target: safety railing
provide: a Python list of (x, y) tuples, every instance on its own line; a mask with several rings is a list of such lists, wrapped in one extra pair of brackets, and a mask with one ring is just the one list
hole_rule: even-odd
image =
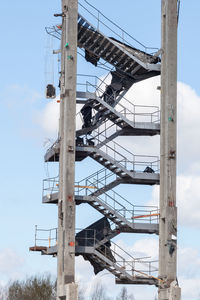
[[(97, 191), (103, 187), (105, 187), (106, 184), (115, 180), (118, 178), (115, 174), (105, 168), (104, 168), (99, 171), (89, 176), (82, 180), (75, 182), (74, 189), (75, 187), (75, 194), (79, 196), (88, 196)], [(43, 180), (43, 197), (51, 198), (51, 195), (54, 193), (59, 192), (59, 176), (55, 176), (57, 177), (47, 178)]]
[[(109, 260), (111, 265), (115, 266), (121, 269), (121, 271), (129, 276), (133, 277), (137, 276), (144, 277), (151, 277), (157, 273), (158, 269), (156, 265), (157, 261), (144, 260), (148, 258), (143, 257), (139, 258), (135, 258), (121, 247), (115, 243), (109, 240), (110, 246), (102, 245), (100, 240), (96, 238), (98, 235), (98, 231), (94, 229), (86, 229), (81, 232), (81, 236), (76, 236), (76, 246), (87, 247), (91, 247), (96, 249), (95, 253), (98, 257), (98, 253), (101, 254), (100, 258), (104, 260), (104, 256), (108, 260)], [(98, 246), (101, 244), (101, 247)]]
[[(101, 127), (100, 127), (96, 129), (95, 129), (90, 133), (92, 141), (97, 148), (100, 143), (101, 147), (101, 151), (110, 156), (123, 167), (124, 167), (128, 170), (135, 171), (144, 171), (146, 167), (150, 167), (154, 172), (158, 172), (159, 170), (159, 160), (158, 156), (135, 155), (133, 154), (124, 147), (119, 144), (118, 143), (113, 141), (105, 142), (106, 139), (108, 139), (108, 135), (105, 128), (104, 132), (103, 130), (102, 132)], [(151, 114), (151, 118), (152, 120), (152, 116)], [(126, 110), (126, 108), (123, 109)]]
[(124, 168), (128, 171), (137, 172), (145, 172), (145, 171), (147, 167), (151, 168), (152, 172), (158, 172), (159, 170), (159, 157), (157, 156), (139, 155), (135, 155), (124, 147), (119, 144), (113, 140), (108, 143), (104, 143), (105, 139), (106, 141), (106, 136), (101, 133), (97, 130), (93, 130), (92, 134), (91, 132), (92, 139), (95, 145), (101, 144), (101, 149), (98, 150), (97, 153), (101, 154), (105, 153), (106, 154), (112, 159), (119, 165), (123, 168)]
[[(54, 193), (59, 192), (59, 176), (57, 176), (55, 177), (43, 179), (43, 197), (51, 198), (51, 195)], [(87, 181), (75, 182), (74, 188), (78, 195), (81, 195), (83, 190), (84, 191), (86, 192), (83, 194), (87, 195), (88, 194), (88, 190), (93, 191), (93, 192), (98, 189), (97, 187), (90, 183), (89, 184), (89, 180), (85, 180)]]
[[(112, 190), (100, 194), (102, 195), (97, 196), (97, 201), (103, 205), (111, 211), (115, 213), (130, 224), (139, 223), (159, 224), (159, 210), (157, 206), (141, 206), (135, 205), (123, 197), (118, 193)], [(98, 182), (96, 179), (95, 186), (93, 180), (86, 178), (87, 185), (88, 185), (86, 189), (76, 189), (76, 195), (83, 195), (87, 196), (93, 194), (95, 190), (100, 184), (103, 186), (102, 181)]]
[[(95, 30), (99, 32), (104, 32), (105, 35), (110, 36), (111, 36), (116, 39), (122, 43), (126, 44), (131, 47), (135, 47), (141, 49), (145, 57), (148, 57), (148, 53), (150, 54), (154, 54), (159, 51), (157, 47), (150, 47), (145, 45), (136, 39), (124, 30), (114, 22), (108, 18), (86, 0), (79, 0), (79, 10), (80, 14), (78, 15), (78, 19), (83, 19)], [(62, 29), (60, 25), (55, 25), (57, 26), (46, 27), (45, 29), (47, 33), (54, 37), (58, 39), (61, 39), (61, 35)], [(86, 17), (85, 18), (81, 15), (82, 13)], [(88, 23), (91, 22), (92, 24)]]
[[(136, 105), (134, 104), (125, 97), (120, 95), (116, 96), (116, 98), (113, 94), (113, 98), (111, 100), (112, 104), (110, 106), (109, 101), (107, 102), (104, 100), (109, 99), (112, 97), (106, 93), (106, 89), (108, 86), (108, 84), (106, 84), (105, 80), (98, 78), (98, 82), (99, 82), (98, 86), (94, 87), (91, 83), (87, 82), (87, 88), (91, 86), (95, 89), (96, 87), (96, 93), (97, 97), (98, 97), (106, 103), (106, 105), (113, 107), (114, 106), (115, 111), (119, 112), (122, 116), (126, 118), (135, 124), (137, 122), (147, 122), (152, 123), (159, 122), (160, 118), (160, 112), (158, 106)], [(118, 97), (120, 99), (120, 103), (118, 99)]]
[[(96, 92), (96, 88), (98, 85), (98, 78), (97, 76), (82, 74), (77, 74), (77, 81), (76, 85), (77, 87), (77, 91), (86, 92)], [(90, 81), (91, 83), (91, 84), (89, 83)]]
[[(154, 274), (158, 271), (156, 265), (157, 261), (144, 260), (148, 258), (145, 257), (135, 258), (115, 243), (109, 240), (110, 246), (102, 245), (100, 240), (96, 238), (98, 235), (98, 231), (94, 229), (80, 229), (76, 229), (76, 243), (75, 243), (77, 251), (79, 251), (77, 247), (91, 247), (95, 249), (95, 255), (101, 254), (101, 259), (105, 257), (113, 265), (119, 268), (129, 276), (135, 277), (136, 276), (140, 276), (144, 277), (155, 276)], [(41, 229), (36, 224), (35, 229), (35, 247), (40, 247), (40, 246), (49, 248), (57, 245), (57, 228), (47, 229)], [(79, 235), (80, 230), (81, 230), (81, 235)], [(86, 253), (87, 249), (86, 250), (84, 253)]]
[(92, 26), (98, 31), (104, 32), (105, 35), (113, 37), (121, 42), (126, 44), (132, 47), (134, 46), (137, 48), (141, 48), (144, 52), (148, 53), (157, 52), (158, 48), (149, 47), (140, 42), (129, 34), (114, 22), (108, 18), (101, 12), (86, 0), (79, 0), (79, 10), (80, 14), (83, 14), (87, 20), (93, 24)]
[[(102, 195), (98, 196), (97, 195), (97, 199), (108, 208), (118, 215), (126, 221), (131, 224), (138, 223), (159, 224), (159, 210), (157, 206), (141, 206), (135, 205), (123, 197), (118, 193), (112, 190), (100, 194)], [(111, 172), (108, 173), (103, 169), (93, 175), (94, 177), (90, 176), (83, 180), (75, 183), (75, 195), (80, 196), (90, 196), (101, 188), (104, 187), (111, 178), (116, 178), (116, 176), (112, 176)], [(43, 196), (51, 197), (51, 194), (55, 193), (59, 191), (59, 180), (58, 176), (53, 178), (45, 179), (43, 181)]]
[(57, 175), (56, 177), (48, 178), (43, 180), (43, 197), (47, 196), (47, 197), (51, 198), (49, 197), (54, 193), (59, 191), (59, 178)]
[[(83, 195), (87, 196), (104, 187), (112, 182), (120, 178), (117, 175), (105, 168), (103, 168), (98, 171), (77, 182), (76, 181), (76, 186), (75, 191), (77, 195)], [(84, 188), (85, 185), (88, 188)]]
[(57, 151), (59, 148), (60, 138), (57, 138), (55, 142), (46, 150), (46, 154), (47, 153), (52, 150), (53, 150)]
[[(160, 111), (158, 106), (142, 105), (136, 105), (130, 101), (125, 97), (120, 95), (116, 96), (117, 97), (113, 96), (113, 103), (111, 104), (106, 100), (112, 97), (106, 93), (106, 89), (109, 85), (109, 78), (102, 79), (95, 76), (86, 75), (78, 74), (77, 77), (77, 88), (82, 91), (89, 92), (95, 92), (96, 96), (102, 101), (109, 107), (110, 107), (127, 119), (133, 123), (133, 127), (136, 122), (140, 122), (157, 123), (160, 121)], [(97, 122), (101, 115), (94, 110), (94, 114), (93, 123)]]
[(57, 228), (46, 229), (42, 229), (35, 225), (35, 247), (38, 246), (44, 246), (49, 248), (54, 246), (57, 245)]

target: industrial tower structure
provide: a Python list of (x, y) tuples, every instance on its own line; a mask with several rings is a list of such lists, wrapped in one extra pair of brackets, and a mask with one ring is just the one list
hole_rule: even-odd
[[(170, 300), (181, 299), (176, 272), (177, 225), (176, 192), (176, 97), (177, 65), (177, 0), (162, 0), (162, 49), (152, 55), (133, 47), (126, 39), (126, 32), (120, 29), (122, 33), (121, 40), (119, 34), (109, 37), (100, 30), (100, 25), (105, 25), (101, 20), (99, 10), (97, 19), (98, 23), (96, 27), (78, 12), (78, 0), (62, 0), (62, 13), (54, 16), (62, 17), (62, 25), (46, 29), (48, 33), (61, 40), (60, 109), (59, 139), (48, 150), (45, 156), (45, 161), (59, 161), (59, 179), (53, 178), (44, 181), (43, 203), (58, 203), (58, 229), (56, 237), (56, 244), (43, 247), (36, 245), (31, 250), (40, 251), (44, 254), (57, 256), (58, 275), (57, 282), (57, 299), (73, 300), (78, 299), (78, 289), (75, 283), (75, 255), (81, 255), (93, 265), (95, 274), (107, 268), (115, 277), (117, 284), (141, 284), (156, 285), (159, 289), (159, 300)], [(136, 259), (110, 240), (122, 232), (150, 234), (159, 234), (159, 275), (154, 274), (155, 269), (150, 262)], [(133, 84), (160, 74), (161, 68), (161, 123), (158, 109), (150, 106), (137, 106), (126, 99), (125, 95)], [(137, 206), (112, 190), (119, 184), (129, 184), (152, 185), (160, 183), (160, 212), (157, 207)], [(95, 78), (95, 83), (87, 82), (85, 91), (77, 89), (77, 47), (84, 49), (85, 59), (96, 66), (101, 59), (113, 67), (109, 80)], [(160, 134), (161, 130), (161, 157), (159, 174), (159, 161), (157, 157), (149, 156), (135, 155), (113, 140), (119, 136), (152, 136)], [(86, 203), (101, 213), (104, 217), (86, 228), (76, 233), (75, 223), (76, 205)], [(88, 156), (103, 166), (101, 170), (78, 182), (75, 181), (75, 161), (81, 161)], [(81, 104), (82, 128), (76, 131), (76, 104)], [(149, 266), (146, 271), (141, 271), (141, 265)], [(162, 63), (160, 57), (162, 53)]]

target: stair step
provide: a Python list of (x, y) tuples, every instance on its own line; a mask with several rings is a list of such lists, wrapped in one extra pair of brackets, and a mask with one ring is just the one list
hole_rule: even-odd
[(95, 153), (91, 155), (95, 158), (101, 157), (102, 156), (97, 153)]
[(81, 34), (81, 38), (79, 39), (79, 43), (84, 44), (82, 45), (86, 45), (87, 41), (89, 41), (91, 38), (90, 34), (89, 36), (87, 29), (84, 33), (85, 34)]
[(127, 175), (127, 173), (123, 172), (121, 175), (121, 177), (126, 177)]
[[(118, 58), (122, 56), (124, 53), (123, 51), (119, 49), (119, 51), (115, 51), (113, 58), (110, 60), (110, 63), (116, 65), (118, 62)], [(117, 46), (116, 49), (118, 49)]]
[(99, 209), (105, 208), (103, 206), (99, 204), (100, 205), (93, 205)]
[(119, 170), (115, 170), (116, 173), (122, 173), (123, 172), (120, 168)]
[(113, 165), (110, 161), (106, 160), (105, 159), (105, 164), (106, 166), (111, 165)]
[(105, 209), (98, 209), (99, 212), (105, 212)]
[(80, 24), (78, 32), (78, 39), (80, 44), (80, 42), (81, 36), (83, 39), (84, 36), (87, 32), (87, 30), (89, 26), (80, 26), (83, 24)]
[(115, 170), (119, 169), (119, 168), (112, 164), (111, 164), (110, 168), (111, 170)]
[(104, 59), (109, 60), (110, 58), (111, 57), (112, 57), (115, 47), (116, 48), (113, 44), (112, 48), (110, 45), (108, 49), (110, 50), (106, 50), (102, 53), (102, 57), (104, 57)]
[[(140, 65), (136, 64), (135, 63), (135, 67), (133, 64), (132, 68), (134, 69), (131, 70), (131, 74), (133, 75), (142, 67)], [(133, 67), (134, 67), (135, 68), (133, 68)]]
[[(111, 111), (112, 115), (112, 116), (109, 117), (113, 120), (116, 120), (120, 118), (119, 116), (112, 112)], [(117, 113), (116, 109), (115, 112)]]
[(89, 50), (94, 52), (94, 50), (99, 48), (101, 44), (105, 41), (105, 37), (101, 36), (102, 35), (97, 35), (97, 36), (94, 43), (89, 47)]
[(113, 218), (111, 215), (110, 219), (115, 220), (117, 220), (117, 217), (113, 216)]
[(87, 39), (81, 44), (85, 45), (88, 49), (90, 45), (93, 45), (94, 41), (97, 40), (98, 37), (96, 32), (94, 30), (93, 33), (89, 35)]
[(97, 48), (93, 50), (95, 54), (98, 54), (96, 55), (101, 56), (102, 51), (103, 51), (108, 43), (108, 40), (104, 38), (101, 43), (100, 47)]
[(102, 162), (103, 161), (104, 161), (106, 160), (102, 157), (98, 157), (100, 158), (98, 160)]
[(124, 122), (124, 120), (120, 119), (118, 120), (116, 120), (115, 123), (116, 124), (118, 125)]
[(102, 207), (102, 205), (98, 205), (94, 204), (92, 205), (98, 208)]
[(101, 105), (98, 110), (100, 111), (98, 112), (106, 111), (107, 109), (107, 108)]

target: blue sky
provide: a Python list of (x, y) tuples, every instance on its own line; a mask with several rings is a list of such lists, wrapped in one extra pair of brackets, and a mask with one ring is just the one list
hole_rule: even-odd
[[(45, 50), (47, 38), (44, 28), (58, 22), (52, 15), (60, 12), (60, 0), (26, 1), (0, 1), (1, 39), (1, 79), (0, 83), (1, 131), (1, 181), (2, 185), (0, 207), (1, 232), (0, 247), (0, 282), (4, 283), (10, 278), (22, 278), (27, 274), (33, 274), (39, 272), (50, 272), (56, 275), (56, 258), (44, 257), (28, 252), (28, 247), (34, 244), (34, 225), (37, 224), (47, 228), (56, 226), (57, 209), (53, 206), (46, 206), (41, 204), (42, 186), (42, 181), (46, 176), (43, 158), (44, 150), (43, 143), (45, 139), (51, 137), (43, 128), (41, 119), (46, 109), (47, 101), (44, 96), (45, 84)], [(199, 13), (200, 9), (200, 2), (196, 0), (182, 0), (181, 5), (179, 26), (178, 71), (180, 101), (180, 116), (185, 131), (181, 130), (182, 123), (179, 123), (180, 131), (180, 159), (178, 171), (180, 176), (180, 194), (184, 197), (188, 193), (192, 196), (185, 199), (184, 205), (195, 199), (198, 206), (199, 196), (197, 192), (200, 181), (198, 176), (200, 163), (197, 153), (199, 148), (198, 137), (193, 135), (199, 124), (198, 119), (200, 95), (199, 74), (199, 62), (198, 55), (200, 51), (199, 29), (200, 25)], [(146, 45), (160, 48), (160, 0), (145, 0), (103, 1), (91, 0), (92, 4), (137, 39)], [(189, 217), (182, 212), (179, 230), (181, 253), (181, 263), (185, 265), (189, 263), (185, 248), (192, 253), (198, 266), (200, 259), (200, 246), (198, 236), (200, 224), (198, 217), (199, 207), (193, 206)], [(190, 281), (196, 282), (197, 287), (200, 282), (200, 273), (193, 265), (185, 271), (184, 284), (195, 288)], [(78, 227), (88, 225), (83, 214), (91, 214), (91, 222), (100, 216), (86, 206), (83, 210), (78, 207)], [(80, 72), (103, 74), (80, 59), (79, 64)], [(144, 190), (135, 187), (136, 198), (140, 195), (148, 201), (148, 197), (156, 198), (149, 187)], [(87, 160), (82, 163), (81, 175), (90, 163), (89, 173), (99, 168), (96, 163)], [(197, 299), (198, 291), (192, 298), (188, 298), (189, 291), (185, 288), (184, 300)], [(131, 240), (125, 236), (121, 236), (130, 246), (135, 242), (135, 237)], [(120, 192), (129, 195), (120, 186)]]

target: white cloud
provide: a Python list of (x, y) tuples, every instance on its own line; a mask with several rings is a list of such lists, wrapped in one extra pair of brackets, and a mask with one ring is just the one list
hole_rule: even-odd
[(38, 119), (39, 124), (40, 124), (42, 129), (46, 135), (47, 135), (51, 138), (56, 136), (58, 132), (59, 124), (59, 110), (60, 106), (55, 99), (53, 100), (48, 102), (45, 107), (43, 111), (39, 114)]
[(184, 225), (187, 225), (200, 226), (200, 195), (199, 191), (200, 181), (200, 176), (179, 176), (178, 178), (177, 191), (178, 202), (179, 212), (179, 222)]
[(200, 106), (200, 98), (193, 89), (189, 86), (183, 83), (178, 83), (178, 153), (179, 171), (184, 172), (190, 170), (192, 166), (200, 163), (199, 155), (200, 141), (199, 136), (200, 120), (199, 116)]
[[(178, 217), (178, 221), (180, 225), (200, 227), (200, 195), (199, 191), (200, 181), (200, 176), (192, 175), (181, 175), (177, 176), (177, 195)], [(154, 186), (152, 190), (152, 198), (149, 202), (148, 205), (159, 205), (159, 186)]]
[(1, 249), (0, 252), (0, 280), (3, 282), (9, 279), (13, 279), (18, 278), (23, 275), (22, 272), (22, 270), (24, 266), (24, 258), (19, 255), (12, 249), (6, 248), (8, 249)]
[(190, 247), (187, 248), (179, 248), (178, 251), (178, 258), (179, 274), (186, 279), (195, 278), (199, 276), (200, 258), (200, 254), (198, 250)]
[(182, 299), (187, 300), (195, 299), (193, 300), (199, 300), (200, 294), (200, 278), (194, 278), (188, 279), (190, 278), (183, 278), (181, 275), (179, 278), (179, 285), (181, 286), (182, 298)]
[(161, 85), (160, 84), (160, 76), (157, 76), (144, 81), (142, 81), (138, 83), (133, 85), (131, 89), (129, 90), (125, 96), (128, 100), (132, 102), (136, 105), (158, 106), (160, 106), (160, 91), (156, 88)]

